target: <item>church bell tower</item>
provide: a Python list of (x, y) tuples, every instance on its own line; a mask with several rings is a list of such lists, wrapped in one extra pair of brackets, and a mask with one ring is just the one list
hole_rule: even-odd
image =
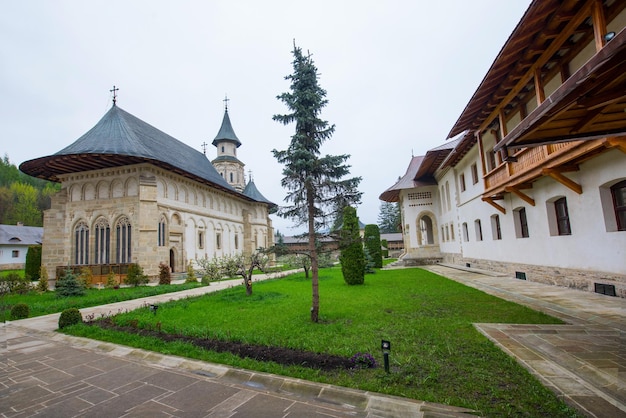
[(228, 100), (230, 99), (225, 98), (225, 111), (221, 127), (217, 135), (212, 143), (217, 149), (217, 157), (211, 162), (218, 172), (232, 187), (241, 192), (245, 189), (244, 163), (237, 158), (237, 149), (242, 145), (234, 131), (231, 124), (228, 112)]

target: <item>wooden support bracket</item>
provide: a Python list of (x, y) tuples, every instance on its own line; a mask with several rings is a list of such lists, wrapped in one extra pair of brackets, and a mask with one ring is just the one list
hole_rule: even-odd
[(623, 152), (624, 153), (626, 153), (626, 137), (610, 137), (605, 140), (604, 145), (608, 148), (616, 148)]
[(513, 193), (521, 199), (528, 203), (532, 206), (535, 206), (535, 200), (526, 194), (522, 192), (518, 189), (514, 187), (510, 186), (506, 186), (504, 190), (507, 192)]
[(565, 176), (561, 174), (558, 170), (549, 168), (542, 169), (542, 174), (549, 176), (572, 190), (579, 194), (582, 194), (582, 186)]
[(495, 202), (494, 202), (493, 198), (489, 197), (483, 197), (482, 200), (487, 203), (491, 205), (498, 210), (504, 214), (506, 214), (506, 209)]

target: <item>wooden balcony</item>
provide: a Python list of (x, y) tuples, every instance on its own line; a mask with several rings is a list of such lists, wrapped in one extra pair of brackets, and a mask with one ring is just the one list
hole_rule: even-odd
[(583, 190), (576, 184), (560, 173), (570, 171), (577, 171), (580, 163), (601, 152), (614, 147), (621, 149), (626, 145), (626, 139), (622, 138), (605, 138), (594, 140), (564, 142), (524, 148), (519, 151), (513, 156), (516, 161), (511, 161), (502, 163), (484, 176), (484, 187), (483, 200), (491, 201), (499, 199), (507, 192), (514, 192), (518, 195), (522, 194), (520, 190), (532, 188), (532, 183), (542, 177), (550, 176), (581, 194)]

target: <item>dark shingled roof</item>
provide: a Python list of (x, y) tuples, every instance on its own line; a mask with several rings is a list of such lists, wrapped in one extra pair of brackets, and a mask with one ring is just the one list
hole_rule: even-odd
[(276, 208), (278, 206), (272, 202), (267, 199), (260, 193), (253, 181), (254, 180), (250, 180), (246, 185), (243, 191), (243, 194), (256, 201), (266, 203), (272, 208)]
[(435, 172), (450, 153), (458, 144), (461, 138), (456, 139), (445, 143), (428, 151), (425, 156), (416, 156), (412, 158), (405, 174), (396, 183), (381, 194), (378, 199), (389, 202), (398, 202), (399, 198), (400, 190), (433, 185), (437, 184), (433, 176)]
[(125, 111), (117, 106), (113, 106), (94, 127), (69, 146), (50, 156), (27, 161), (20, 165), (20, 170), (30, 175), (58, 182), (58, 175), (140, 163), (150, 163), (233, 194), (241, 195), (221, 177), (204, 154), (192, 148)]
[(43, 227), (36, 227), (16, 225), (0, 225), (0, 245), (36, 245), (42, 243)]
[(235, 143), (236, 147), (240, 147), (241, 143), (237, 137), (231, 124), (228, 113), (228, 110), (225, 110), (223, 119), (222, 124), (218, 133), (214, 140), (213, 139), (212, 145), (217, 146), (218, 143), (222, 141), (230, 141)]

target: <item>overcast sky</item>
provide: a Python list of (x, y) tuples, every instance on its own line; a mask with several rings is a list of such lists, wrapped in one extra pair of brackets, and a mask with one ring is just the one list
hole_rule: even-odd
[[(380, 204), (378, 196), (404, 174), (411, 157), (444, 143), (449, 132), (531, 0), (458, 0), (436, 1), (405, 0), (315, 1), (236, 0), (214, 1), (98, 1), (1, 0), (0, 5), (0, 154), (18, 165), (27, 160), (50, 155), (66, 147), (95, 125), (111, 106), (111, 88), (117, 85), (119, 107), (200, 151), (202, 142), (212, 143), (222, 121), (225, 95), (229, 98), (229, 114), (234, 130), (242, 143), (237, 156), (253, 174), (256, 185), (267, 198), (282, 206), (286, 192), (280, 186), (282, 168), (273, 157), (271, 149), (286, 149), (295, 128), (272, 121), (272, 115), (288, 111), (276, 97), (290, 88), (284, 77), (292, 72), (292, 41), (312, 54), (329, 102), (320, 117), (337, 126), (334, 136), (322, 148), (322, 154), (350, 154), (351, 175), (362, 177), (363, 200), (357, 212), (362, 223), (377, 223)], [(273, 216), (274, 227), (287, 236), (303, 230), (291, 228), (292, 221)], [(216, 158), (216, 148), (209, 145), (207, 157)]]

